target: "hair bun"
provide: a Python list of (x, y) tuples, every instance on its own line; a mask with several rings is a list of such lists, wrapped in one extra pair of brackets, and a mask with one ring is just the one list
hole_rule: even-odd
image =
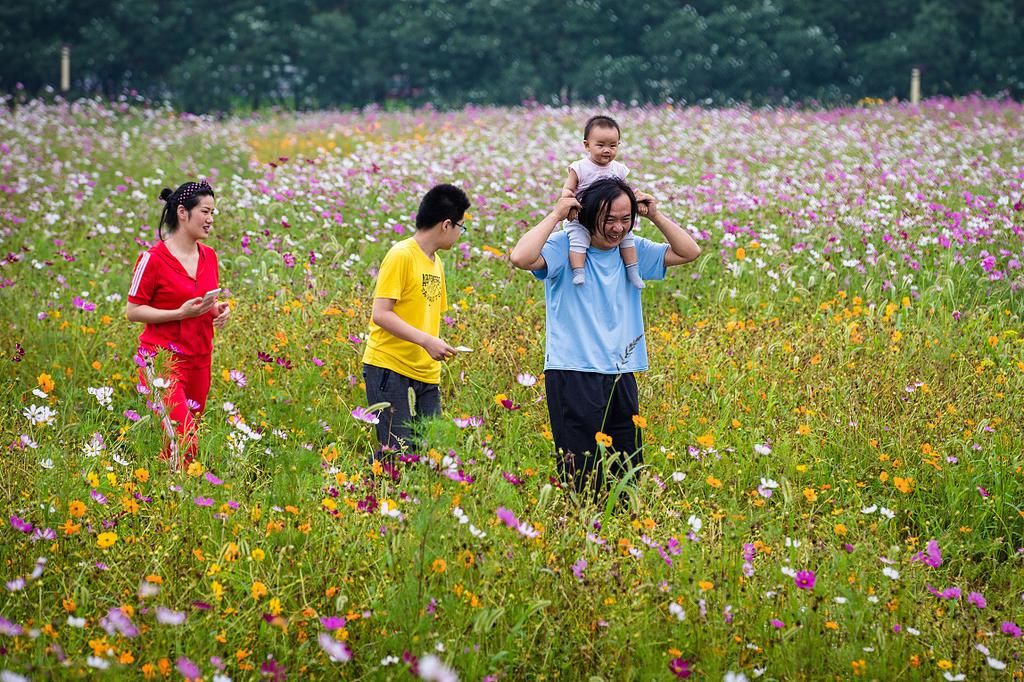
[(172, 196), (173, 190), (165, 187), (160, 193), (159, 197), (161, 200), (166, 201)]

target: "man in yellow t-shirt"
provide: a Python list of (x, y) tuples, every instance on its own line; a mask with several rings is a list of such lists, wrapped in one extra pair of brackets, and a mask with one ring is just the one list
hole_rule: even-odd
[(368, 405), (387, 401), (391, 406), (379, 415), (376, 431), (379, 447), (374, 456), (375, 461), (394, 452), (415, 449), (412, 431), (413, 417), (437, 416), (441, 411), (439, 386), (441, 363), (454, 355), (456, 350), (439, 337), (441, 315), (448, 308), (443, 263), (436, 252), (451, 249), (465, 230), (463, 220), (470, 203), (463, 190), (449, 184), (442, 184), (434, 187), (423, 196), (416, 217), (416, 234), (392, 246), (380, 266), (375, 287), (369, 338), (363, 357), (363, 374)]

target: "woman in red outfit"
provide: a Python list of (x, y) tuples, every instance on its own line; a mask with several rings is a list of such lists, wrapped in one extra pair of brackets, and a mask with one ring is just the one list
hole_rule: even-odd
[[(159, 414), (169, 443), (161, 455), (170, 461), (172, 470), (180, 470), (193, 461), (197, 453), (197, 421), (204, 409), (209, 390), (214, 329), (222, 327), (230, 315), (229, 304), (217, 302), (215, 290), (219, 291), (218, 261), (215, 250), (200, 243), (208, 237), (214, 221), (215, 195), (209, 184), (203, 181), (184, 183), (175, 190), (164, 188), (159, 197), (166, 202), (158, 229), (159, 241), (137, 260), (130, 288), (126, 312), (129, 321), (145, 323), (139, 342), (140, 379), (153, 396), (152, 404)], [(166, 377), (158, 377), (154, 368), (156, 355), (165, 354)]]

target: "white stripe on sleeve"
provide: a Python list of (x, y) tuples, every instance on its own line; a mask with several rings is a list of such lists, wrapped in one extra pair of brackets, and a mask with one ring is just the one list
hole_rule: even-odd
[(128, 295), (133, 297), (137, 294), (146, 266), (150, 257), (150, 252), (144, 252), (137, 264)]

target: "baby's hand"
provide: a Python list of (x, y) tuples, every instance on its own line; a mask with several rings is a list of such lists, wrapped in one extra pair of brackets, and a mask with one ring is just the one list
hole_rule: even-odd
[(570, 222), (577, 220), (579, 213), (579, 209), (574, 207), (570, 209), (568, 214), (566, 220)]
[(638, 214), (643, 217), (646, 217), (648, 214), (648, 204), (645, 202), (638, 202)]

